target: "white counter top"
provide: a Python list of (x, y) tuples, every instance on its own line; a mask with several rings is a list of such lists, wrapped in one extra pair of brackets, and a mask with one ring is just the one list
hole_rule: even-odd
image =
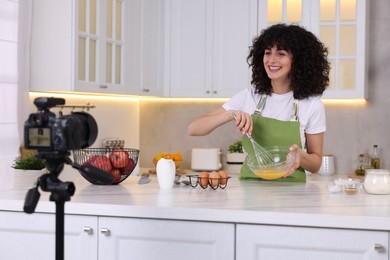
[[(226, 189), (203, 189), (199, 187), (193, 188), (183, 184), (177, 185), (171, 190), (161, 190), (158, 186), (157, 179), (153, 175), (150, 183), (143, 185), (138, 184), (138, 176), (131, 176), (119, 185), (102, 186), (89, 184), (74, 168), (65, 165), (65, 169), (60, 176), (61, 180), (74, 182), (76, 187), (76, 193), (65, 205), (65, 213), (70, 214), (143, 218), (185, 220), (201, 221), (277, 225), (340, 228), (390, 231), (390, 195), (370, 195), (361, 190), (357, 195), (348, 195), (341, 193), (329, 193), (325, 184), (330, 177), (308, 176), (308, 183), (264, 183), (257, 181), (239, 181), (236, 176), (231, 178)], [(0, 187), (0, 210), (13, 211), (23, 211), (24, 200), (27, 190), (31, 188), (42, 172), (21, 171), (3, 167), (0, 176), (2, 183)], [(48, 200), (50, 193), (40, 191), (41, 197), (35, 212), (55, 212), (55, 203)]]

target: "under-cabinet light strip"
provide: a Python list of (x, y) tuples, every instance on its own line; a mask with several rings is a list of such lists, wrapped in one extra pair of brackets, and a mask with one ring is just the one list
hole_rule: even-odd
[[(30, 96), (33, 97), (45, 96), (60, 97), (66, 98), (67, 97), (72, 98), (76, 98), (85, 99), (90, 97), (96, 99), (94, 98), (101, 99), (125, 100), (140, 101), (149, 101), (172, 102), (196, 102), (211, 103), (216, 102), (214, 103), (226, 102), (229, 98), (180, 98), (158, 97), (137, 96), (121, 95), (105, 95), (107, 94), (101, 95), (94, 94), (72, 93), (57, 93), (35, 92), (29, 92)], [(365, 105), (368, 101), (365, 99), (321, 99), (326, 104), (345, 104), (343, 105), (351, 104), (355, 105), (358, 104)]]

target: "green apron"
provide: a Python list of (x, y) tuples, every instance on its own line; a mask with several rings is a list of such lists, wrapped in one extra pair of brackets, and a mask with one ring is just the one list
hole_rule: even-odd
[[(300, 124), (297, 116), (298, 100), (294, 100), (294, 105), (291, 120), (289, 121), (283, 121), (271, 118), (262, 117), (261, 114), (266, 102), (266, 95), (262, 95), (256, 110), (252, 116), (253, 126), (252, 138), (260, 145), (264, 147), (275, 146), (285, 146), (289, 147), (293, 144), (297, 144), (301, 149)], [(306, 182), (306, 174), (303, 168), (299, 167), (293, 174), (287, 177), (274, 180), (265, 180), (258, 177), (254, 174), (245, 163), (241, 167), (239, 179), (257, 179), (262, 181), (293, 182)], [(242, 143), (243, 147), (248, 154), (253, 154), (253, 148), (251, 142), (247, 136), (243, 134)]]

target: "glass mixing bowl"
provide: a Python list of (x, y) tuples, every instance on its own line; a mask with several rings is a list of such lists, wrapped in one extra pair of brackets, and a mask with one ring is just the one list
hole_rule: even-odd
[[(269, 180), (278, 179), (284, 177), (289, 171), (293, 165), (294, 161), (296, 157), (296, 151), (290, 151), (288, 147), (276, 146), (263, 148), (271, 155), (273, 163), (264, 164), (254, 155), (247, 155), (245, 162), (253, 173), (258, 177), (262, 179)], [(257, 155), (261, 158), (262, 154)]]

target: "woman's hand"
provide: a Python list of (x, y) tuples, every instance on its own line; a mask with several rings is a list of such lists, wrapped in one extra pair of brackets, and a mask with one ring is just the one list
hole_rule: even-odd
[(294, 144), (289, 148), (290, 152), (291, 153), (295, 153), (296, 155), (296, 157), (293, 163), (291, 168), (288, 173), (283, 177), (286, 177), (292, 175), (295, 171), (296, 169), (300, 167), (301, 161), (301, 154), (302, 150), (297, 146), (299, 145)]
[(247, 132), (250, 136), (252, 133), (253, 129), (252, 116), (247, 113), (240, 111), (236, 110), (232, 110), (232, 117), (235, 122), (236, 127), (242, 134), (246, 134)]

